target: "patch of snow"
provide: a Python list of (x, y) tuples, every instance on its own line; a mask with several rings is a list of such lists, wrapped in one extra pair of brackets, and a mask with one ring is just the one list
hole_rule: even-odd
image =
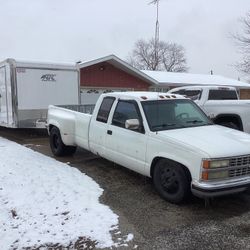
[(31, 147), (35, 145), (33, 144), (23, 144), (23, 146), (27, 147)]
[[(2, 249), (33, 247), (48, 244), (54, 244), (59, 243), (64, 246), (75, 241), (82, 236), (97, 242), (97, 247), (101, 248), (115, 246), (111, 234), (112, 230), (118, 229), (118, 216), (112, 212), (108, 206), (99, 203), (99, 197), (102, 195), (103, 189), (89, 177), (74, 168), (15, 143), (0, 137), (0, 145), (1, 151), (0, 164), (0, 245)], [(127, 240), (134, 238), (129, 234)]]
[(227, 86), (244, 87), (248, 87), (249, 89), (249, 84), (245, 82), (238, 81), (233, 79), (218, 75), (195, 74), (187, 73), (170, 72), (162, 71), (158, 71), (142, 70), (143, 73), (156, 80), (160, 84), (164, 85), (165, 83), (166, 87), (168, 84), (173, 85), (178, 84), (179, 86), (183, 83), (183, 86), (192, 85), (220, 85)]
[(131, 241), (134, 237), (133, 234), (129, 233), (131, 234), (128, 234), (126, 240), (125, 238), (125, 242)]

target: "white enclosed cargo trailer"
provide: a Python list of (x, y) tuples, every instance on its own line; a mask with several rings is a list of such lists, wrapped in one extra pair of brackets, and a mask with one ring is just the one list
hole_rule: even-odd
[(0, 63), (0, 126), (15, 128), (38, 128), (45, 127), (45, 123), (47, 116), (48, 105), (52, 104), (57, 105), (78, 105), (80, 100), (79, 81), (79, 72), (75, 65), (76, 64), (63, 64), (43, 63), (27, 62), (17, 61), (13, 59), (7, 59)]

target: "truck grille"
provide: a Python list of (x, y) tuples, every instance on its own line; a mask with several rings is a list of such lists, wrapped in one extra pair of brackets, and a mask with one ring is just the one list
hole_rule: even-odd
[(229, 176), (230, 178), (235, 177), (246, 176), (250, 176), (250, 155), (248, 155), (244, 156), (235, 158), (231, 158), (229, 162), (229, 166), (230, 168), (233, 167), (233, 169), (230, 169), (229, 172)]
[(249, 165), (250, 163), (250, 156), (248, 155), (249, 156), (244, 156), (230, 159), (229, 165), (231, 166), (229, 167), (240, 166)]

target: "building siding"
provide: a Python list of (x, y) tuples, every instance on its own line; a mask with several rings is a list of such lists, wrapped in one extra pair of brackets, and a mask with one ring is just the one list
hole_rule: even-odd
[(240, 89), (240, 99), (250, 99), (250, 89)]
[(143, 90), (147, 91), (149, 89), (150, 85), (150, 84), (138, 78), (131, 75), (130, 74), (115, 67), (112, 64), (105, 62), (82, 68), (80, 70), (80, 83), (81, 87), (87, 87), (110, 88), (129, 88), (131, 89), (143, 91)]

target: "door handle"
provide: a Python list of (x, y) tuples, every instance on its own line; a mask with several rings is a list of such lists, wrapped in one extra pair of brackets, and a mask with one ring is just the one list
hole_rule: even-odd
[(107, 134), (112, 135), (112, 131), (111, 130), (107, 130)]

